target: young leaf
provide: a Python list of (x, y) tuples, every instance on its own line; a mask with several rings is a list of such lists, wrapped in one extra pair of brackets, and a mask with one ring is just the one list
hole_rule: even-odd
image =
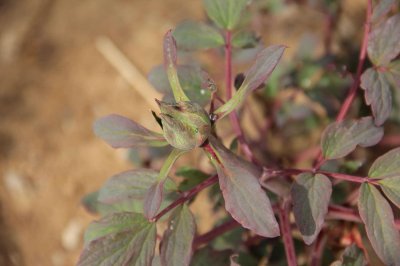
[(208, 16), (217, 25), (221, 28), (229, 30), (233, 30), (238, 23), (242, 13), (247, 4), (248, 0), (204, 0), (204, 6)]
[(114, 148), (129, 148), (141, 146), (164, 146), (168, 144), (165, 140), (162, 134), (156, 133), (145, 128), (131, 120), (119, 115), (113, 114), (101, 118), (95, 121), (93, 128), (96, 135), (101, 138)]
[(248, 94), (259, 86), (266, 81), (278, 63), (285, 49), (285, 46), (279, 45), (273, 45), (262, 50), (257, 56), (256, 62), (252, 65), (250, 69), (245, 73), (245, 78), (241, 86), (235, 94), (230, 100), (220, 107), (214, 112), (221, 118), (233, 111), (236, 108), (242, 104)]
[(259, 43), (259, 39), (253, 32), (247, 31), (240, 31), (233, 35), (232, 40), (232, 46), (236, 48), (247, 49), (256, 47)]
[(355, 149), (357, 145), (364, 147), (372, 146), (378, 143), (383, 136), (383, 129), (375, 126), (371, 117), (365, 117), (358, 120), (344, 120), (340, 122), (335, 122), (329, 125), (323, 132), (321, 142), (321, 146), (323, 153), (325, 159), (337, 159), (345, 156)]
[(306, 244), (309, 245), (314, 242), (321, 229), (328, 211), (328, 207), (332, 191), (332, 184), (327, 176), (320, 174), (314, 175), (311, 173), (302, 173), (296, 177), (296, 179), (292, 186), (291, 193), (293, 204), (293, 210), (296, 222)]
[(261, 174), (260, 170), (253, 165), (234, 154), (226, 148), (214, 137), (210, 137), (211, 144), (216, 154), (217, 159), (211, 159), (217, 171), (219, 178), (219, 182), (225, 202), (225, 208), (232, 216), (236, 220), (244, 227), (249, 229), (262, 236), (269, 237), (274, 237), (279, 236), (279, 226), (274, 215), (270, 202), (265, 192), (262, 190), (258, 179)]
[(368, 177), (373, 178), (381, 178), (396, 177), (400, 177), (400, 148), (395, 148), (381, 156), (376, 159), (370, 168), (368, 175)]
[(201, 22), (189, 21), (184, 21), (177, 26), (173, 32), (173, 35), (176, 40), (178, 48), (179, 49), (191, 51), (194, 50), (203, 49), (216, 48), (222, 46), (225, 42), (223, 36), (214, 28), (206, 24)]
[(391, 8), (394, 4), (396, 0), (379, 0), (378, 2), (373, 9), (372, 18), (371, 18), (373, 22), (377, 22), (380, 18), (387, 14)]
[(382, 190), (387, 197), (391, 201), (399, 208), (400, 208), (400, 175), (397, 175), (399, 176), (385, 178), (379, 181)]
[(370, 33), (368, 41), (368, 49), (367, 47), (368, 54), (372, 62), (377, 66), (385, 66), (400, 53), (400, 13), (391, 17), (377, 27)]
[(362, 74), (361, 79), (361, 85), (360, 85), (365, 92), (365, 96), (366, 104), (371, 106), (372, 112), (374, 116), (376, 125), (380, 126), (387, 120), (390, 115), (392, 108), (392, 96), (390, 88), (390, 84), (385, 74), (372, 68), (369, 68)]
[(126, 213), (116, 213), (105, 217), (98, 221), (92, 223), (87, 230), (85, 234), (85, 238), (86, 242), (84, 250), (78, 262), (77, 266), (108, 265), (125, 265), (150, 266), (153, 258), (156, 241), (156, 227), (154, 223), (150, 223), (142, 216), (136, 213), (124, 212)]
[(169, 82), (176, 102), (185, 101), (189, 101), (189, 99), (186, 95), (181, 86), (180, 83), (177, 72), (177, 51), (176, 42), (170, 30), (166, 34), (164, 38), (164, 42), (163, 46), (164, 50), (164, 66), (166, 70)]
[(400, 237), (399, 233), (395, 227), (393, 213), (389, 204), (376, 188), (370, 184), (363, 183), (361, 186), (358, 203), (358, 207), (361, 218), (365, 225), (368, 238), (377, 254), (386, 265), (399, 265), (400, 259)]
[(176, 209), (171, 216), (168, 227), (164, 234), (163, 241), (162, 241), (160, 254), (161, 260), (161, 264), (164, 266), (188, 266), (190, 262), (192, 254), (192, 245), (196, 231), (196, 225), (195, 220), (192, 214), (186, 204)]
[(149, 220), (154, 217), (157, 213), (161, 205), (163, 198), (164, 180), (162, 180), (154, 183), (148, 190), (145, 196), (144, 203), (144, 216)]
[[(183, 90), (188, 97), (193, 101), (203, 106), (203, 107), (209, 103), (211, 96), (211, 94), (216, 88), (215, 84), (207, 72), (203, 71), (200, 67), (188, 65), (182, 65), (178, 66), (177, 65), (178, 77)], [(173, 102), (173, 96), (171, 87), (165, 69), (161, 66), (157, 66), (151, 70), (148, 76), (149, 82), (159, 91), (165, 95), (165, 101)]]

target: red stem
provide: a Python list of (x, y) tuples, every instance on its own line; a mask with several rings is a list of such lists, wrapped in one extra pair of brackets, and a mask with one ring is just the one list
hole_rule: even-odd
[[(372, 6), (372, 0), (368, 0), (367, 4), (366, 15), (366, 20), (364, 26), (364, 34), (361, 48), (359, 56), (359, 60), (355, 76), (352, 85), (346, 98), (344, 101), (336, 118), (336, 122), (340, 122), (344, 119), (348, 112), (355, 98), (358, 89), (360, 85), (360, 79), (366, 58), (368, 42), (371, 24)], [(326, 161), (322, 156), (321, 150), (314, 165), (314, 169), (319, 169), (321, 165)]]
[(184, 203), (185, 202), (190, 199), (203, 189), (214, 184), (218, 181), (218, 175), (213, 175), (207, 179), (190, 190), (184, 192), (181, 197), (176, 200), (157, 214), (152, 220), (156, 222), (157, 221), (163, 216), (171, 210), (175, 208), (177, 206)]
[(201, 245), (209, 242), (213, 240), (219, 236), (241, 225), (235, 221), (233, 219), (229, 221), (222, 224), (218, 226), (206, 233), (202, 235), (196, 237), (194, 241), (193, 248), (195, 249)]
[(283, 203), (281, 208), (279, 208), (278, 213), (279, 217), (282, 236), (283, 241), (287, 260), (288, 266), (297, 266), (297, 262), (295, 250), (292, 236), (291, 231), (290, 216), (289, 218), (290, 212), (290, 205), (289, 203), (286, 199)]

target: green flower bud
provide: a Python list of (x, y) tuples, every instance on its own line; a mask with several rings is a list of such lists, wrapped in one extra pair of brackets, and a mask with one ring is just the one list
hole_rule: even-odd
[(160, 115), (163, 127), (164, 136), (170, 145), (181, 150), (190, 150), (200, 146), (207, 140), (211, 130), (211, 123), (206, 112), (199, 104), (192, 102), (184, 101), (176, 103), (169, 103), (157, 101), (160, 107)]

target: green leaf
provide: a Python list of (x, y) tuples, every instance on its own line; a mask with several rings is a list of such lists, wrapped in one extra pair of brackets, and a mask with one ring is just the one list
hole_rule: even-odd
[(197, 169), (186, 166), (179, 168), (175, 173), (175, 175), (178, 176), (183, 177), (184, 179), (179, 185), (179, 190), (181, 191), (185, 191), (191, 189), (205, 180), (209, 177), (209, 175)]
[(232, 46), (236, 48), (246, 49), (251, 48), (253, 48), (259, 45), (259, 38), (253, 33), (255, 32), (246, 31), (242, 30), (234, 34), (232, 38)]
[(371, 18), (373, 22), (376, 22), (381, 18), (388, 13), (393, 6), (396, 0), (379, 0), (377, 4), (375, 5), (373, 9), (372, 18)]
[(387, 197), (399, 208), (400, 208), (400, 176), (395, 176), (397, 177), (390, 177), (379, 181), (382, 190)]
[(194, 238), (196, 231), (196, 225), (195, 220), (192, 214), (186, 204), (176, 209), (171, 216), (168, 227), (164, 234), (163, 241), (162, 241), (160, 254), (161, 260), (163, 266), (188, 266), (190, 262), (192, 254), (192, 246)]
[(344, 252), (342, 256), (342, 266), (364, 266), (366, 265), (366, 261), (364, 257), (363, 251), (354, 244), (351, 244), (353, 245), (347, 247)]
[[(193, 101), (203, 106), (203, 107), (209, 103), (211, 97), (211, 93), (216, 90), (216, 85), (207, 72), (203, 71), (200, 67), (188, 65), (177, 66), (178, 76), (183, 90), (188, 97)], [(165, 101), (171, 102), (173, 98), (172, 90), (168, 80), (167, 74), (165, 70), (162, 66), (157, 66), (151, 70), (148, 76), (149, 82), (159, 91), (165, 95)]]
[(328, 177), (319, 173), (314, 176), (312, 173), (302, 173), (296, 177), (295, 181), (292, 186), (291, 193), (293, 204), (293, 211), (297, 225), (302, 235), (304, 242), (308, 245), (314, 242), (320, 231), (324, 223), (325, 217), (328, 211), (328, 207), (332, 191), (332, 185)]
[(245, 8), (248, 0), (204, 0), (204, 6), (208, 16), (213, 22), (221, 28), (229, 30), (233, 30), (236, 26), (240, 20), (241, 14)]
[(209, 247), (205, 247), (197, 251), (194, 255), (192, 261), (192, 266), (224, 266), (229, 265), (231, 251), (227, 250), (221, 251), (216, 251)]
[(201, 22), (189, 21), (185, 21), (177, 25), (177, 26), (173, 32), (173, 35), (177, 43), (178, 49), (187, 50), (189, 51), (201, 49), (217, 48), (224, 45), (225, 42), (223, 37), (218, 30), (206, 24)]
[(163, 136), (163, 135), (149, 130), (129, 119), (119, 115), (113, 114), (101, 118), (96, 120), (93, 127), (95, 135), (101, 138), (114, 148), (129, 148), (141, 146), (155, 146), (155, 147), (168, 145)]
[(375, 124), (378, 126), (382, 125), (389, 117), (391, 113), (392, 107), (392, 96), (390, 88), (390, 84), (385, 74), (372, 68), (369, 68), (362, 74), (361, 79), (361, 85), (360, 85), (365, 92), (365, 96), (366, 104), (371, 106), (372, 112), (374, 116), (375, 120)]
[(361, 186), (358, 203), (358, 207), (361, 218), (365, 225), (368, 238), (377, 254), (386, 265), (399, 265), (400, 259), (400, 237), (399, 233), (395, 227), (394, 219), (392, 210), (389, 204), (376, 188), (370, 184), (363, 183)]
[(255, 232), (256, 234), (267, 237), (274, 237), (279, 236), (279, 226), (274, 215), (270, 202), (265, 192), (262, 190), (258, 179), (261, 175), (261, 171), (253, 165), (234, 154), (213, 137), (211, 135), (209, 139), (218, 159), (211, 159), (217, 171), (219, 178), (219, 182), (225, 202), (225, 207), (235, 220), (239, 222), (242, 226)]
[(262, 50), (257, 56), (256, 62), (252, 65), (250, 69), (245, 73), (245, 78), (241, 86), (231, 99), (224, 104), (215, 111), (219, 118), (221, 118), (228, 114), (241, 105), (244, 101), (249, 93), (257, 88), (266, 81), (278, 63), (285, 49), (285, 46), (279, 45), (273, 45)]
[(369, 36), (367, 49), (369, 57), (373, 63), (377, 66), (385, 66), (400, 53), (400, 13), (391, 17), (377, 27), (372, 30)]
[(141, 214), (125, 212), (126, 213), (116, 213), (105, 217), (98, 221), (92, 223), (86, 231), (85, 236), (86, 244), (77, 265), (80, 266), (91, 266), (96, 265), (100, 266), (113, 265), (127, 265), (150, 266), (154, 255), (154, 251), (156, 243), (156, 227), (154, 223), (149, 223)]
[(355, 149), (357, 145), (364, 147), (372, 146), (378, 143), (383, 136), (383, 129), (374, 125), (372, 117), (365, 117), (358, 120), (344, 120), (340, 122), (335, 122), (329, 125), (323, 132), (321, 142), (321, 146), (323, 153), (325, 159), (337, 159), (346, 156)]
[(370, 168), (368, 175), (368, 177), (373, 178), (380, 178), (395, 177), (395, 176), (399, 177), (400, 175), (400, 148), (397, 148), (393, 149), (381, 156), (376, 159)]

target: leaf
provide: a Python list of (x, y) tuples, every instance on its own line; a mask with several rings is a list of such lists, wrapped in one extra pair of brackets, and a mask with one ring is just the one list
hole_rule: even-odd
[(77, 265), (80, 266), (88, 266), (97, 265), (101, 266), (112, 265), (127, 265), (150, 266), (154, 255), (154, 251), (156, 243), (156, 228), (155, 223), (150, 223), (142, 216), (136, 213), (124, 212), (126, 213), (118, 213), (107, 216), (98, 221), (92, 223), (87, 230), (85, 234), (86, 244)]
[(390, 84), (385, 74), (372, 68), (369, 68), (362, 74), (361, 79), (361, 85), (360, 85), (365, 92), (365, 96), (366, 104), (371, 106), (372, 112), (374, 116), (375, 120), (375, 124), (378, 126), (382, 125), (389, 117), (391, 113), (392, 107), (392, 95), (390, 89)]
[(219, 251), (214, 250), (210, 247), (206, 247), (199, 250), (195, 253), (191, 262), (192, 266), (224, 266), (229, 265), (230, 257), (231, 252), (229, 250)]
[(224, 45), (225, 42), (223, 36), (214, 28), (206, 24), (201, 22), (189, 21), (184, 21), (177, 26), (173, 32), (173, 35), (176, 40), (178, 48), (179, 49), (191, 51), (194, 50), (202, 49), (217, 48)]
[(351, 244), (353, 245), (347, 247), (344, 252), (342, 256), (342, 266), (362, 266), (366, 265), (366, 261), (364, 257), (363, 251), (354, 244)]
[(395, 176), (397, 177), (390, 177), (379, 181), (382, 190), (387, 197), (391, 201), (399, 208), (400, 208), (400, 176)]
[(240, 266), (240, 264), (238, 262), (239, 255), (238, 254), (234, 254), (230, 256), (230, 266)]
[(377, 22), (379, 19), (387, 14), (393, 6), (395, 2), (395, 0), (379, 0), (378, 2), (373, 9), (372, 18), (371, 18), (373, 22)]
[(244, 49), (253, 48), (259, 45), (259, 38), (253, 33), (255, 32), (245, 31), (240, 31), (236, 33), (235, 33), (232, 38), (232, 46), (235, 48), (239, 48)]
[(249, 93), (257, 88), (266, 81), (278, 63), (285, 49), (285, 46), (279, 45), (274, 45), (266, 48), (260, 52), (257, 56), (256, 61), (251, 67), (245, 74), (245, 78), (241, 86), (232, 98), (223, 105), (214, 112), (221, 118), (231, 112), (236, 108), (242, 104), (246, 97)]
[(154, 183), (148, 190), (145, 196), (144, 203), (144, 216), (149, 220), (153, 218), (157, 213), (160, 208), (163, 198), (163, 196), (164, 180), (162, 180)]
[(308, 245), (314, 242), (323, 226), (329, 203), (332, 192), (332, 185), (328, 177), (319, 173), (314, 176), (312, 173), (302, 173), (297, 176), (292, 186), (291, 193), (293, 204), (293, 211), (297, 225), (302, 235), (304, 242)]
[(208, 16), (213, 22), (221, 28), (229, 30), (233, 30), (236, 26), (240, 20), (241, 14), (245, 8), (248, 0), (204, 0), (203, 3)]
[(400, 90), (400, 60), (394, 60), (389, 64), (388, 69), (389, 72), (388, 72), (393, 79), (393, 87), (398, 90)]
[(267, 237), (274, 237), (279, 236), (279, 227), (275, 217), (269, 200), (265, 192), (262, 190), (258, 179), (261, 174), (260, 170), (250, 163), (242, 159), (223, 146), (218, 140), (211, 136), (209, 137), (212, 147), (216, 154), (218, 161), (214, 159), (212, 161), (217, 171), (219, 178), (219, 182), (225, 202), (225, 207), (235, 220), (239, 222), (242, 226), (255, 232), (256, 234)]
[[(209, 103), (211, 97), (211, 93), (215, 91), (216, 87), (214, 82), (208, 74), (207, 72), (203, 71), (200, 67), (187, 65), (177, 66), (178, 76), (183, 90), (188, 97), (193, 101), (203, 106), (203, 107)], [(171, 101), (173, 99), (172, 90), (168, 80), (167, 74), (165, 70), (162, 66), (157, 66), (151, 70), (148, 76), (149, 81), (153, 86), (155, 88), (166, 96), (166, 101)]]
[(129, 148), (141, 146), (164, 146), (168, 144), (165, 140), (162, 134), (156, 133), (145, 128), (131, 120), (125, 117), (116, 114), (112, 114), (101, 118), (95, 121), (93, 128), (95, 135), (101, 138), (114, 148)]
[(367, 49), (369, 57), (375, 66), (385, 66), (400, 53), (400, 13), (391, 17), (372, 30), (369, 36)]
[(179, 190), (181, 191), (185, 191), (195, 187), (195, 186), (199, 184), (205, 180), (209, 177), (209, 175), (197, 169), (184, 166), (175, 172), (176, 176), (179, 176), (184, 178), (184, 179), (179, 185)]
[(323, 132), (321, 142), (321, 146), (323, 153), (325, 159), (337, 159), (346, 156), (355, 149), (357, 145), (364, 147), (372, 146), (378, 143), (383, 136), (383, 129), (375, 126), (371, 117), (365, 117), (358, 120), (344, 120), (340, 122), (335, 122), (329, 125)]
[(164, 234), (163, 241), (162, 241), (160, 254), (161, 260), (163, 266), (188, 266), (190, 262), (192, 254), (192, 246), (194, 238), (196, 231), (196, 225), (194, 217), (190, 211), (186, 204), (185, 204), (178, 208), (177, 208), (171, 216), (168, 227)]
[(375, 251), (382, 261), (387, 265), (400, 265), (400, 237), (399, 233), (395, 227), (394, 219), (392, 210), (389, 204), (376, 188), (372, 185), (363, 183), (360, 190), (358, 204), (360, 216), (366, 228), (367, 235)]
[(383, 155), (377, 158), (371, 166), (368, 175), (368, 177), (373, 178), (385, 178), (389, 177), (400, 176), (400, 148), (396, 148), (391, 150)]

